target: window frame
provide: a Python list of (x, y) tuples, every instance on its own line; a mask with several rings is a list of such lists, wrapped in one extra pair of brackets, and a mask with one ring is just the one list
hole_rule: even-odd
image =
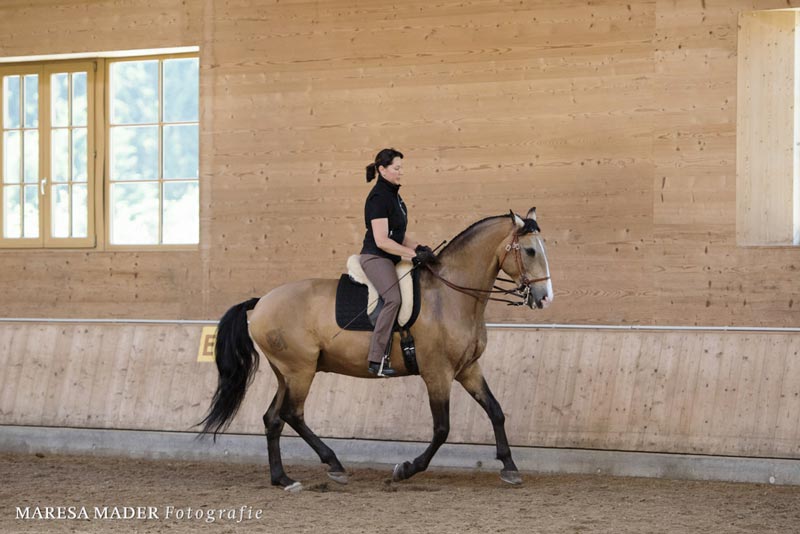
[[(44, 248), (94, 248), (96, 244), (96, 223), (94, 199), (96, 195), (98, 174), (96, 168), (97, 150), (95, 146), (96, 127), (94, 123), (96, 107), (96, 88), (94, 84), (98, 67), (97, 61), (63, 61), (44, 64), (43, 71), (47, 86), (46, 99), (40, 98), (40, 110), (44, 99), (44, 120), (40, 119), (40, 125), (44, 125), (44, 134), (39, 141), (49, 148), (40, 152), (40, 159), (44, 161), (44, 167), (40, 167), (40, 181), (43, 177), (42, 168), (46, 171), (47, 182), (45, 186), (44, 205)], [(53, 197), (52, 192), (53, 183), (51, 172), (52, 141), (50, 76), (55, 73), (68, 72), (84, 72), (82, 66), (90, 66), (85, 71), (87, 75), (87, 182), (87, 238), (57, 238), (52, 236), (51, 220), (52, 212), (50, 205)]]
[[(159, 107), (158, 121), (159, 135), (159, 176), (157, 180), (159, 184), (159, 240), (163, 235), (163, 185), (165, 181), (163, 177), (163, 125), (163, 61), (171, 59), (192, 58), (200, 58), (198, 53), (189, 52), (166, 54), (130, 56), (110, 58), (105, 61), (104, 70), (104, 93), (105, 99), (104, 112), (104, 141), (105, 147), (110, 147), (111, 124), (110, 119), (111, 115), (110, 108), (111, 104), (108, 91), (110, 87), (111, 64), (130, 61), (159, 60), (159, 85), (158, 89)], [(198, 250), (200, 245), (198, 232), (198, 243), (194, 244), (111, 244), (111, 205), (110, 200), (112, 182), (110, 178), (110, 159), (108, 151), (104, 151), (104, 174), (107, 178), (104, 182), (103, 190), (105, 199), (104, 206), (104, 222), (105, 250), (114, 251), (157, 251), (166, 250), (189, 251)], [(199, 154), (198, 154), (198, 196), (200, 189)], [(200, 132), (200, 114), (198, 97), (198, 137)], [(198, 227), (199, 225), (199, 209), (200, 203), (198, 199)]]
[[(6, 184), (4, 179), (5, 169), (5, 145), (4, 140), (5, 124), (4, 120), (5, 110), (0, 108), (0, 248), (44, 248), (43, 232), (44, 226), (41, 207), (43, 203), (41, 188), (43, 165), (42, 149), (39, 153), (37, 185), (40, 209), (39, 214), (39, 236), (35, 238), (6, 238), (4, 233), (5, 217), (5, 208), (4, 195)], [(39, 143), (41, 147), (43, 129), (41, 120), (42, 110), (41, 85), (42, 77), (41, 66), (29, 64), (16, 64), (11, 66), (0, 65), (0, 81), (6, 76), (19, 76), (23, 78), (27, 75), (35, 74), (39, 76), (39, 100), (38, 113), (39, 125), (37, 129), (39, 133)], [(2, 94), (2, 84), (0, 84), (0, 107), (5, 108), (5, 101)], [(24, 218), (24, 202), (20, 208)]]
[[(198, 137), (198, 175), (196, 179), (198, 191), (198, 243), (186, 244), (112, 244), (110, 238), (111, 213), (110, 194), (110, 137), (111, 133), (110, 114), (110, 72), (112, 63), (142, 60), (159, 60), (159, 177), (159, 240), (163, 234), (163, 183), (167, 181), (163, 177), (163, 60), (180, 58), (195, 58), (199, 61), (199, 50), (166, 52), (157, 50), (147, 50), (137, 54), (109, 53), (104, 57), (97, 56), (74, 58), (0, 63), (0, 76), (39, 74), (39, 174), (38, 178), (39, 198), (39, 238), (5, 238), (3, 234), (2, 171), (0, 167), (0, 251), (17, 249), (34, 250), (70, 249), (90, 251), (195, 251), (200, 249), (200, 199), (201, 194), (199, 141)], [(72, 72), (87, 71), (87, 204), (88, 218), (86, 238), (53, 238), (50, 226), (51, 221), (52, 183), (50, 175), (51, 152), (50, 75), (57, 72)], [(200, 86), (198, 78), (198, 136), (200, 136)], [(4, 144), (0, 134), (0, 164), (3, 160)], [(47, 177), (44, 195), (42, 191), (42, 180)], [(0, 126), (4, 126), (1, 114), (0, 116)]]

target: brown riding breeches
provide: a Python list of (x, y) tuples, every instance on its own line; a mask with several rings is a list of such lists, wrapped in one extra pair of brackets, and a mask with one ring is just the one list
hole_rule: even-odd
[(386, 350), (401, 303), (401, 295), (394, 263), (390, 260), (376, 255), (362, 254), (360, 258), (360, 263), (367, 277), (384, 300), (384, 306), (377, 318), (370, 346), (368, 360), (372, 362), (380, 362)]

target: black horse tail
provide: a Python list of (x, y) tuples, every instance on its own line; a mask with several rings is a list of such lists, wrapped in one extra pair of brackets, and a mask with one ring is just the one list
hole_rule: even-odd
[(203, 426), (200, 436), (213, 432), (214, 441), (218, 433), (226, 429), (238, 411), (246, 391), (258, 368), (259, 358), (248, 332), (247, 312), (255, 307), (260, 298), (253, 298), (230, 308), (219, 321), (215, 345), (216, 363), (219, 374), (218, 383), (208, 414), (199, 424)]

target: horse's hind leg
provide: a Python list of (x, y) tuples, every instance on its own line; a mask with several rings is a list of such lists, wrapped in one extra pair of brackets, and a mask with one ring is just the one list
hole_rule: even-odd
[(348, 483), (348, 476), (344, 468), (333, 451), (307, 426), (304, 420), (304, 406), (314, 374), (313, 370), (309, 377), (297, 377), (287, 381), (287, 393), (280, 410), (280, 417), (295, 430), (318, 455), (321, 461), (329, 466), (328, 476), (336, 482), (343, 484)]
[(398, 481), (407, 479), (419, 472), (426, 470), (433, 457), (441, 446), (446, 440), (449, 433), (450, 423), (449, 407), (451, 378), (442, 378), (432, 383), (426, 380), (433, 423), (433, 437), (431, 443), (425, 451), (411, 462), (407, 461), (396, 465), (393, 472), (393, 480)]
[(286, 390), (283, 379), (276, 371), (276, 375), (278, 379), (278, 390), (263, 418), (268, 446), (268, 451), (270, 470), (271, 484), (289, 489), (300, 486), (295, 486), (296, 482), (287, 476), (282, 463), (280, 447), (280, 438), (284, 425), (284, 421), (280, 418), (279, 411), (284, 399)]
[(481, 405), (488, 415), (492, 423), (496, 439), (497, 457), (504, 465), (501, 475), (502, 480), (511, 484), (520, 484), (522, 479), (512, 457), (505, 430), (505, 417), (499, 403), (492, 394), (477, 362), (475, 362), (464, 369), (456, 378), (470, 395)]

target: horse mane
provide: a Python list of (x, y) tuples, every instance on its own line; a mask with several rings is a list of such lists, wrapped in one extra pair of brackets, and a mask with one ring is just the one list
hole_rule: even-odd
[(437, 255), (438, 257), (442, 257), (445, 253), (459, 250), (467, 242), (477, 227), (488, 221), (497, 219), (510, 218), (509, 214), (490, 216), (475, 222), (455, 236)]

